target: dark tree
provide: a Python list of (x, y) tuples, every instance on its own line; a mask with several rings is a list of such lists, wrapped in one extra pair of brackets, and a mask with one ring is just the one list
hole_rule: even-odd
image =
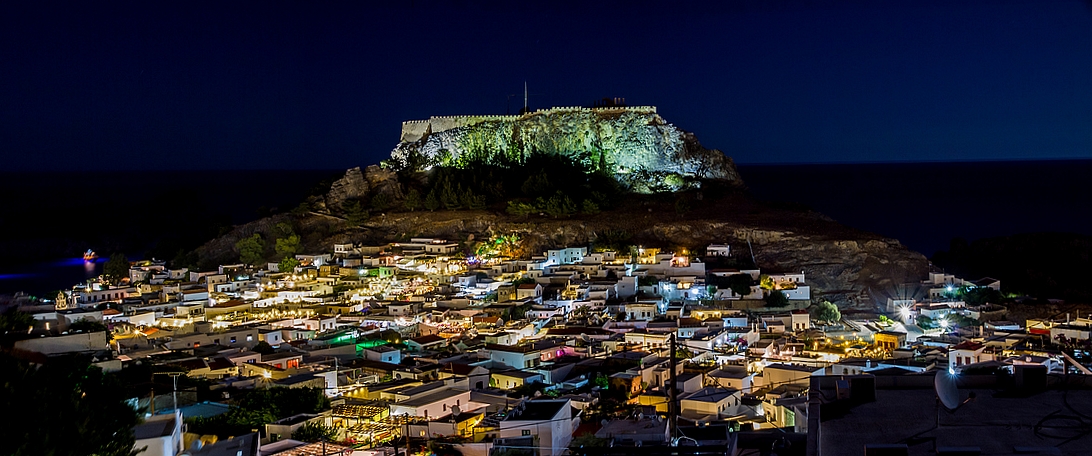
[(733, 291), (736, 295), (743, 296), (750, 294), (753, 281), (750, 275), (746, 274), (734, 274), (727, 277), (724, 284)]
[(788, 305), (789, 301), (785, 294), (779, 290), (772, 290), (769, 294), (765, 299), (766, 305), (768, 307), (784, 307)]
[(343, 209), (345, 212), (345, 216), (350, 225), (359, 226), (368, 220), (370, 215), (367, 210), (359, 201), (355, 200), (344, 204)]
[(440, 207), (440, 201), (436, 193), (435, 189), (434, 189), (428, 193), (425, 199), (423, 204), (426, 209), (430, 211), (434, 211)]
[(104, 264), (104, 274), (110, 282), (118, 283), (129, 276), (130, 264), (126, 256), (121, 253), (116, 253), (111, 255), (110, 259)]
[(276, 351), (268, 342), (264, 341), (260, 341), (253, 347), (252, 351), (262, 354), (270, 354)]
[(19, 311), (16, 307), (12, 307), (0, 315), (0, 334), (11, 332), (22, 332), (24, 335), (30, 327), (34, 325), (34, 318), (30, 313)]
[(422, 201), (421, 200), (420, 194), (417, 189), (411, 188), (407, 193), (403, 202), (404, 207), (411, 212), (422, 206), (421, 205)]
[(0, 429), (0, 454), (17, 456), (26, 455), (62, 455), (91, 454), (105, 456), (127, 456), (135, 454), (133, 427), (141, 422), (138, 413), (125, 402), (127, 398), (122, 387), (113, 374), (106, 374), (82, 357), (64, 357), (52, 359), (40, 366), (0, 353), (0, 382), (3, 386), (3, 392), (0, 396), (0, 405), (12, 415)]
[(72, 332), (96, 332), (107, 331), (107, 326), (101, 322), (94, 320), (82, 318), (68, 325), (68, 330)]

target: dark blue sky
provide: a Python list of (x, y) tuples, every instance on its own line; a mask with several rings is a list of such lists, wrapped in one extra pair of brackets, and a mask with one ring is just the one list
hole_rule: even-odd
[(509, 94), (521, 93), (524, 79), (530, 85), (532, 107), (588, 104), (601, 97), (625, 97), (630, 104), (655, 104), (668, 121), (696, 133), (706, 146), (721, 149), (742, 163), (997, 160), (1092, 157), (1092, 7), (1088, 1), (753, 1), (671, 6), (666, 2), (394, 2), (378, 7), (360, 2), (308, 3), (182, 2), (3, 2), (0, 6), (0, 155), (6, 170), (90, 169), (337, 168), (369, 164), (385, 158), (398, 140), (400, 121), (435, 115), (505, 113)]

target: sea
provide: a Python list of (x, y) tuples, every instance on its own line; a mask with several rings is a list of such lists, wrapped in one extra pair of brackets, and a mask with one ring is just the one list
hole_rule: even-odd
[[(23, 291), (42, 296), (98, 275), (108, 255), (122, 253), (132, 260), (153, 258), (168, 259), (238, 225), (272, 213), (291, 209), (341, 175), (345, 170), (219, 170), (211, 171), (118, 171), (91, 173), (0, 173), (0, 295)], [(794, 203), (814, 209), (846, 225), (900, 240), (905, 246), (929, 256), (948, 247), (953, 238), (974, 239), (1037, 232), (1067, 232), (1092, 235), (1089, 182), (1092, 177), (1092, 160), (1058, 160), (1054, 161), (829, 164), (740, 164), (738, 169), (750, 193), (762, 200)], [(85, 262), (81, 254), (90, 248), (101, 256), (97, 262)]]

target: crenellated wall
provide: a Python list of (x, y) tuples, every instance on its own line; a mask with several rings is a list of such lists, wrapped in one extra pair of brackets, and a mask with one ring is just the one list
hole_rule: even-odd
[(656, 106), (610, 107), (604, 107), (590, 108), (575, 106), (573, 107), (556, 107), (541, 109), (521, 115), (474, 115), (452, 116), (433, 116), (426, 120), (411, 120), (402, 122), (401, 142), (406, 143), (418, 141), (428, 134), (441, 132), (484, 122), (497, 121), (518, 121), (541, 115), (548, 115), (558, 113), (591, 112), (602, 114), (629, 112), (648, 114), (656, 114)]

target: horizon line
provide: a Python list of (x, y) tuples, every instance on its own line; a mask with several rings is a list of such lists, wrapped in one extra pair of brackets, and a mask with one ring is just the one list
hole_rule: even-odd
[[(1073, 158), (1069, 157), (1053, 157), (1049, 158), (1017, 158), (995, 159), (960, 159), (944, 160), (940, 159), (912, 160), (882, 160), (836, 161), (762, 162), (738, 162), (733, 160), (736, 165), (751, 166), (814, 166), (837, 165), (873, 165), (954, 164), (1007, 163), (1062, 162), (1092, 162), (1092, 157)], [(268, 172), (340, 172), (357, 167), (364, 168), (378, 163), (332, 168), (175, 168), (152, 168), (148, 169), (134, 168), (120, 168), (106, 169), (102, 168), (82, 169), (42, 169), (4, 170), (0, 171), (0, 175), (31, 173), (78, 172), (211, 172), (253, 172), (257, 171)]]

